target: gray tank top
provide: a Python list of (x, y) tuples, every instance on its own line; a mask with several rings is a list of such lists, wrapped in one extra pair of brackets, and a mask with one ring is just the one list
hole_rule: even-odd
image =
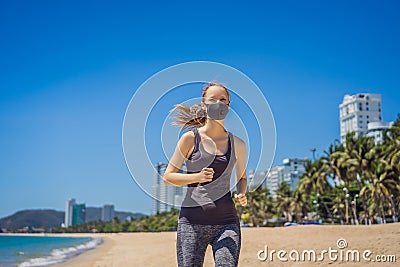
[(239, 219), (238, 214), (231, 196), (230, 187), (230, 180), (233, 169), (236, 162), (233, 135), (228, 131), (229, 140), (227, 152), (223, 155), (214, 155), (206, 152), (201, 142), (201, 138), (197, 128), (194, 127), (195, 143), (193, 151), (186, 161), (187, 173), (196, 173), (201, 171), (205, 167), (210, 167), (214, 169), (214, 176), (211, 182), (188, 184), (187, 191), (180, 210), (178, 223), (201, 224), (217, 225), (220, 224), (239, 224)]

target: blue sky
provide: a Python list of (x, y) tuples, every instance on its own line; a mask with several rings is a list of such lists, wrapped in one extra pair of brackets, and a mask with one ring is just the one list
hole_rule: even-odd
[(229, 65), (248, 75), (264, 93), (275, 118), (277, 137), (275, 164), (280, 164), (285, 157), (311, 157), (310, 148), (315, 147), (319, 156), (339, 135), (339, 105), (345, 94), (364, 93), (382, 93), (383, 121), (394, 121), (400, 111), (399, 51), (400, 43), (399, 1), (236, 1), (204, 1), (196, 3), (172, 1), (161, 3), (140, 3), (133, 1), (6, 1), (0, 9), (0, 158), (0, 218), (27, 208), (48, 208), (64, 210), (66, 199), (73, 197), (89, 206), (99, 206), (105, 203), (113, 203), (117, 210), (150, 213), (152, 199), (139, 189), (131, 177), (124, 160), (121, 143), (122, 127), (125, 110), (136, 89), (153, 74), (175, 64), (196, 60), (214, 61)]

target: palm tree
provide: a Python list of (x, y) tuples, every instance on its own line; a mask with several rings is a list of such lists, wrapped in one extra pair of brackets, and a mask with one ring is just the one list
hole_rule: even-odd
[(341, 144), (334, 144), (330, 146), (330, 151), (328, 159), (329, 167), (330, 167), (332, 172), (337, 178), (340, 181), (346, 185), (348, 185), (349, 180), (348, 177), (348, 169), (345, 163), (346, 163), (347, 156), (344, 152), (344, 146)]
[(340, 218), (341, 224), (343, 224), (345, 216), (344, 211), (345, 207), (344, 202), (344, 197), (340, 194), (338, 194), (334, 199), (334, 205), (332, 206), (332, 210), (333, 214), (334, 214)]
[(392, 139), (388, 140), (385, 144), (385, 159), (388, 163), (397, 176), (400, 176), (400, 138), (398, 139)]
[[(318, 196), (324, 196), (330, 190), (330, 186), (327, 180), (328, 176), (331, 174), (331, 170), (328, 165), (326, 157), (322, 157), (312, 162), (308, 161), (305, 166), (305, 173), (301, 176), (297, 187), (300, 192), (304, 194), (309, 196), (309, 201), (316, 201), (315, 205), (319, 206), (318, 201), (322, 203), (326, 211), (332, 219), (332, 214), (330, 210), (324, 201), (324, 197), (318, 199)], [(310, 197), (314, 195), (314, 199)]]
[(391, 209), (392, 216), (394, 221), (397, 221), (397, 215), (399, 214), (400, 206), (400, 201), (399, 203), (400, 195), (400, 113), (396, 121), (388, 130), (384, 131), (384, 141), (382, 145), (383, 149), (382, 157), (383, 159), (389, 167), (388, 174), (396, 185), (394, 188), (391, 188), (391, 193), (389, 201)]
[(383, 221), (385, 224), (385, 218), (384, 203), (385, 201), (390, 205), (391, 192), (394, 192), (398, 187), (398, 183), (390, 176), (388, 171), (390, 167), (387, 164), (384, 160), (379, 160), (375, 162), (374, 161), (371, 170), (366, 173), (369, 180), (360, 191), (360, 195), (365, 195), (369, 197), (374, 200), (375, 204), (375, 211)]
[(292, 201), (290, 206), (291, 210), (295, 216), (297, 222), (303, 222), (303, 219), (306, 214), (311, 211), (311, 208), (308, 199), (310, 195), (309, 195), (305, 193), (300, 190), (295, 190), (293, 193)]
[(388, 162), (392, 169), (395, 173), (393, 173), (399, 177), (400, 175), (400, 113), (397, 119), (397, 120), (388, 130), (384, 131), (384, 141), (383, 145), (385, 146), (385, 160)]
[[(372, 163), (376, 158), (378, 153), (377, 148), (371, 138), (362, 136), (357, 138), (354, 132), (346, 134), (345, 144), (337, 151), (333, 152), (329, 158), (329, 162), (332, 169), (335, 174), (346, 186), (348, 189), (351, 182), (356, 182), (359, 192), (365, 183), (365, 174), (370, 168)], [(366, 201), (365, 195), (361, 195), (363, 212), (368, 220), (370, 220), (370, 216)], [(352, 215), (356, 221), (357, 214)], [(367, 223), (367, 220), (364, 222)]]
[(292, 220), (291, 203), (293, 202), (291, 189), (287, 182), (285, 182), (285, 181), (281, 183), (279, 187), (276, 191), (277, 198), (276, 199), (276, 211), (283, 214), (285, 218), (285, 220), (291, 222)]

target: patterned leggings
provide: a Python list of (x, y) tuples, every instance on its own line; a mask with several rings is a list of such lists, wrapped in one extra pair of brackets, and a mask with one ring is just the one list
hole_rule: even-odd
[(206, 250), (209, 243), (212, 247), (214, 260), (216, 267), (220, 267), (224, 266), (235, 267), (238, 265), (241, 243), (241, 236), (240, 225), (236, 224), (216, 225), (208, 225), (194, 224), (178, 223), (177, 234), (177, 241), (176, 245), (178, 265), (180, 267), (202, 267), (203, 265)]

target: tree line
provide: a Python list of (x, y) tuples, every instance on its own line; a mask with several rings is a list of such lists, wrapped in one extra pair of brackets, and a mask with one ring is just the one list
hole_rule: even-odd
[(106, 233), (129, 232), (148, 232), (171, 231), (175, 231), (177, 226), (177, 222), (179, 213), (179, 209), (172, 208), (171, 211), (162, 212), (152, 215), (144, 216), (138, 219), (127, 220), (121, 221), (116, 216), (111, 222), (97, 221), (77, 225), (73, 225), (67, 228), (59, 227), (54, 228), (50, 231), (53, 233), (87, 233), (91, 232), (96, 233)]

